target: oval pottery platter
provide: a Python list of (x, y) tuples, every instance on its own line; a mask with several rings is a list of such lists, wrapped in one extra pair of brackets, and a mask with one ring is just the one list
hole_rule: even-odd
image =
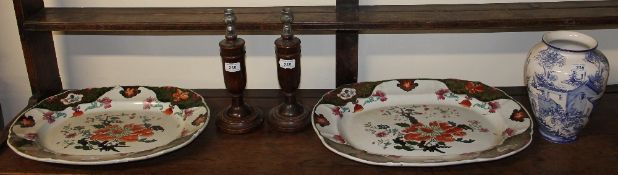
[(450, 79), (402, 79), (372, 82), (368, 82), (345, 85), (325, 94), (315, 107), (312, 118), (314, 129), (325, 146), (330, 150), (346, 158), (369, 164), (389, 166), (441, 166), (494, 160), (506, 157), (522, 150), (531, 143), (533, 131), (532, 122), (527, 111), (517, 102), (500, 90), (478, 82)]
[(11, 149), (21, 156), (35, 160), (55, 163), (85, 165), (109, 164), (126, 162), (145, 159), (161, 155), (185, 146), (198, 136), (206, 126), (209, 119), (209, 109), (201, 96), (190, 90), (173, 87), (120, 86), (66, 91), (43, 100), (27, 110), (12, 124), (7, 142)]

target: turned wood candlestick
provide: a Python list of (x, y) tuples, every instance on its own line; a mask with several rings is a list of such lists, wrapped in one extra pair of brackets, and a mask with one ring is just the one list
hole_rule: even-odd
[(245, 103), (243, 97), (243, 92), (246, 86), (245, 53), (245, 42), (242, 38), (237, 38), (234, 25), (236, 18), (231, 8), (225, 10), (224, 20), (227, 25), (225, 39), (219, 43), (222, 62), (224, 79), (226, 88), (232, 96), (232, 103), (218, 114), (218, 119), (216, 122), (217, 127), (223, 132), (231, 134), (241, 134), (249, 132), (259, 126), (263, 121), (260, 110), (252, 107)]
[(276, 130), (284, 132), (292, 132), (299, 131), (306, 127), (309, 122), (308, 113), (308, 109), (305, 108), (296, 100), (295, 93), (299, 86), (300, 82), (301, 69), (300, 65), (301, 49), (301, 40), (292, 34), (291, 24), (293, 20), (293, 16), (289, 9), (287, 8), (282, 11), (281, 20), (284, 24), (282, 33), (280, 38), (275, 41), (275, 47), (277, 66), (278, 79), (284, 99), (283, 103), (271, 109), (268, 118), (269, 125), (271, 125)]

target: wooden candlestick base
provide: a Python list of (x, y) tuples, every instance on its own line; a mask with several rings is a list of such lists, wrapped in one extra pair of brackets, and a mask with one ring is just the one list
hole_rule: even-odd
[(296, 132), (301, 130), (305, 128), (309, 124), (309, 120), (308, 116), (309, 110), (301, 105), (294, 107), (285, 104), (281, 104), (271, 109), (268, 118), (268, 122), (270, 126), (276, 130), (283, 132)]
[(295, 95), (300, 83), (301, 65), (300, 67), (301, 47), (301, 42), (299, 38), (293, 36), (291, 27), (294, 18), (289, 8), (286, 8), (282, 10), (281, 22), (284, 24), (281, 37), (275, 40), (275, 48), (278, 79), (281, 91), (285, 97), (285, 101), (281, 104), (271, 109), (268, 119), (269, 124), (275, 129), (282, 132), (295, 132), (304, 129), (309, 123), (308, 116), (309, 110), (305, 108), (297, 102)]
[(242, 117), (238, 117), (230, 114), (231, 106), (228, 106), (222, 111), (218, 113), (218, 120), (216, 121), (216, 125), (220, 131), (230, 134), (242, 134), (250, 132), (258, 128), (261, 124), (263, 122), (262, 111), (259, 109), (251, 107), (247, 107), (248, 115)]

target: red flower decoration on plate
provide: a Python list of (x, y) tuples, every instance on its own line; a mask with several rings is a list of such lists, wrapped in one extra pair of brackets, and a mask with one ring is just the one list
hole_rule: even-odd
[(330, 125), (330, 122), (324, 117), (325, 116), (321, 114), (317, 115), (319, 114), (314, 114), (314, 119), (315, 123), (319, 124), (322, 128), (323, 127)]
[(120, 93), (123, 97), (128, 98), (129, 98), (133, 97), (137, 95), (142, 91), (138, 90), (138, 87), (123, 87), (123, 90), (120, 91)]
[(96, 130), (90, 138), (91, 140), (106, 141), (118, 141), (131, 142), (138, 141), (139, 137), (148, 137), (154, 135), (153, 130), (142, 125), (132, 124), (127, 124), (122, 127), (118, 125), (108, 125), (103, 128)]
[(183, 101), (188, 99), (189, 97), (189, 92), (187, 91), (183, 91), (180, 89), (176, 89), (176, 91), (173, 95), (172, 93), (173, 101), (176, 102)]
[(471, 94), (474, 94), (483, 92), (484, 90), (483, 86), (480, 84), (478, 84), (473, 82), (469, 82), (465, 85), (465, 89)]
[(173, 109), (171, 105), (169, 106), (171, 107), (169, 107), (165, 110), (162, 112), (166, 115), (170, 115), (173, 114)]
[(22, 116), (18, 119), (18, 123), (17, 124), (22, 128), (33, 127), (35, 125), (35, 121), (32, 116), (24, 116), (26, 115)]
[(77, 107), (73, 107), (72, 110), (74, 111), (72, 115), (72, 117), (78, 117), (84, 114), (84, 112), (80, 110), (80, 108), (78, 105)]
[(402, 132), (405, 133), (404, 138), (406, 140), (412, 140), (421, 142), (422, 141), (426, 141), (435, 140), (439, 142), (452, 142), (461, 137), (465, 136), (466, 132), (461, 128), (451, 124), (444, 122), (433, 121), (428, 124), (430, 125), (426, 125), (419, 123), (415, 124), (403, 130)]
[(465, 107), (468, 107), (469, 108), (472, 104), (470, 100), (469, 99), (465, 99), (459, 103), (461, 105)]
[(528, 117), (526, 113), (523, 109), (514, 109), (512, 115), (511, 113), (510, 119), (514, 121), (523, 122), (525, 118), (529, 118)]
[(397, 80), (400, 82), (396, 85), (399, 87), (403, 90), (407, 92), (411, 91), (412, 90), (417, 86), (418, 86), (418, 83), (414, 83), (413, 80)]
[(363, 106), (359, 104), (355, 104), (354, 109), (354, 113), (359, 112), (365, 109), (364, 108)]

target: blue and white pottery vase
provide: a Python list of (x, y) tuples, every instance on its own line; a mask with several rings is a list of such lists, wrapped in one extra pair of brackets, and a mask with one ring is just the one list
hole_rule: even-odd
[(578, 134), (586, 124), (597, 100), (603, 95), (609, 74), (609, 65), (607, 59), (597, 48), (597, 42), (594, 38), (581, 33), (569, 31), (555, 31), (544, 34), (541, 43), (535, 45), (530, 51), (525, 68), (525, 82), (527, 86), (530, 100), (543, 139), (556, 143), (569, 143), (575, 141)]

